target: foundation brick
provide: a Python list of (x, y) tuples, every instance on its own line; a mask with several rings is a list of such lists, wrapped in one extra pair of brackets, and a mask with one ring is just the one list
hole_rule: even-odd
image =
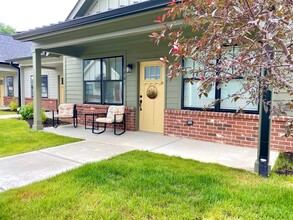
[[(236, 115), (232, 113), (210, 112), (187, 110), (177, 110), (165, 109), (165, 126), (164, 135), (184, 137), (193, 139), (213, 142), (233, 145), (247, 147), (257, 148), (258, 140), (258, 126), (259, 116), (255, 114), (240, 114)], [(292, 120), (292, 117), (272, 117), (271, 136), (271, 149), (276, 150), (293, 152), (293, 138), (286, 138), (281, 135), (285, 133), (284, 126), (287, 120)], [(187, 120), (193, 120), (193, 125), (186, 125)]]
[[(58, 105), (58, 100), (56, 99), (42, 98), (42, 108), (48, 111), (56, 110)], [(5, 106), (9, 106), (9, 104), (12, 100), (16, 100), (14, 101), (18, 102), (18, 98), (16, 97), (4, 97), (4, 104)], [(33, 103), (33, 98), (25, 98), (25, 104), (32, 103)]]

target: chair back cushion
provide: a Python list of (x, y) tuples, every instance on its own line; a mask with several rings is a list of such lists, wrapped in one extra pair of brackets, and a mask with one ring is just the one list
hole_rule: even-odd
[(58, 108), (58, 115), (56, 116), (61, 117), (65, 117), (63, 118), (69, 117), (67, 118), (71, 117), (74, 117), (74, 104), (72, 103), (62, 103), (64, 104), (60, 104)]
[(117, 115), (116, 118), (116, 122), (118, 122), (119, 123), (123, 121), (123, 115), (125, 111), (125, 106), (109, 106), (107, 114), (107, 118), (113, 121), (114, 121), (114, 115), (116, 114), (120, 114), (122, 115)]

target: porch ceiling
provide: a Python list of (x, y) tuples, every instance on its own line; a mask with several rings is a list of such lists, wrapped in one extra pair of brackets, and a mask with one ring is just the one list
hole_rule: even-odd
[(152, 31), (145, 31), (147, 32), (132, 34), (123, 34), (111, 37), (101, 37), (97, 36), (92, 39), (88, 39), (86, 38), (82, 39), (78, 42), (69, 42), (69, 45), (65, 46), (55, 47), (46, 47), (42, 48), (43, 50), (54, 53), (70, 56), (83, 58), (94, 51), (98, 52), (107, 51), (115, 51), (118, 47), (128, 49), (132, 44), (137, 43), (141, 43), (143, 44), (151, 42), (148, 36)]
[(154, 24), (153, 20), (161, 13), (161, 9), (157, 9), (159, 10), (150, 11), (139, 14), (133, 15), (128, 16), (117, 19), (110, 20), (80, 27), (66, 30), (66, 31), (56, 33), (54, 32), (33, 40), (34, 44), (33, 47), (36, 49), (40, 49), (45, 51), (49, 51), (64, 55), (67, 55), (79, 57), (87, 47), (106, 41), (110, 41), (114, 42), (119, 39), (120, 42), (125, 41), (129, 42), (130, 41), (138, 39), (138, 37), (146, 37), (154, 31), (159, 29), (161, 25)]

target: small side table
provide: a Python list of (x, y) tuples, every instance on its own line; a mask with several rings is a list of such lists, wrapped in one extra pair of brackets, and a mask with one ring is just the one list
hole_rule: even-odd
[(92, 118), (92, 122), (94, 119), (94, 115), (96, 114), (84, 114), (84, 123), (85, 129), (92, 129), (92, 127), (88, 127), (87, 124), (87, 119), (90, 115)]

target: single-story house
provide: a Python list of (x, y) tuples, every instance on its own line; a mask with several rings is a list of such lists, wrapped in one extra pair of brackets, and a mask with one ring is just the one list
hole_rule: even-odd
[[(0, 34), (0, 102), (0, 106), (9, 106), (9, 103), (13, 100), (18, 102), (18, 97), (21, 97), (20, 103), (22, 104), (28, 103), (33, 101), (33, 76), (32, 57), (31, 48), (32, 44), (29, 42), (21, 42), (14, 40), (12, 36), (3, 34)], [(44, 52), (42, 62), (42, 80), (41, 78), (42, 86), (42, 108), (50, 110), (55, 109), (59, 102), (62, 102), (63, 94), (62, 96), (63, 87), (62, 83), (63, 71), (63, 56), (53, 56)]]
[[(33, 57), (34, 75), (36, 86), (34, 92), (36, 111), (35, 116), (34, 129), (42, 129), (40, 113), (41, 87), (41, 53), (45, 52), (63, 55), (64, 75), (64, 102), (77, 103), (78, 117), (79, 123), (83, 124), (85, 119), (84, 114), (104, 111), (108, 105), (126, 105), (127, 129), (164, 133), (165, 135), (176, 136), (240, 146), (257, 147), (258, 141), (258, 131), (259, 111), (258, 106), (247, 106), (244, 114), (234, 115), (236, 110), (242, 102), (233, 103), (227, 102), (219, 104), (211, 111), (202, 111), (204, 104), (216, 96), (211, 95), (203, 100), (198, 98), (196, 86), (186, 83), (183, 77), (177, 77), (170, 81), (167, 76), (167, 70), (159, 61), (160, 57), (168, 55), (169, 50), (166, 43), (158, 46), (149, 40), (148, 35), (160, 29), (160, 25), (153, 22), (171, 0), (128, 1), (108, 0), (80, 0), (74, 8), (65, 22), (13, 35), (15, 39), (25, 42), (33, 41)], [(293, 144), (292, 139), (282, 137), (284, 130), (284, 124), (289, 117), (274, 117), (272, 122), (271, 137), (271, 149), (293, 151)], [(239, 84), (235, 81), (226, 87), (220, 94), (229, 94)], [(275, 102), (279, 99), (288, 98), (284, 93), (281, 98), (275, 96)], [(196, 65), (190, 61), (187, 61), (185, 65)], [(156, 92), (156, 98), (149, 94)], [(214, 94), (218, 94), (215, 90)]]
[(25, 43), (14, 40), (12, 36), (4, 34), (0, 34), (0, 106), (4, 106), (4, 97), (18, 97), (19, 93), (18, 80), (19, 82), (19, 69), (18, 65), (6, 61), (11, 58), (30, 56), (31, 52), (31, 43)]

